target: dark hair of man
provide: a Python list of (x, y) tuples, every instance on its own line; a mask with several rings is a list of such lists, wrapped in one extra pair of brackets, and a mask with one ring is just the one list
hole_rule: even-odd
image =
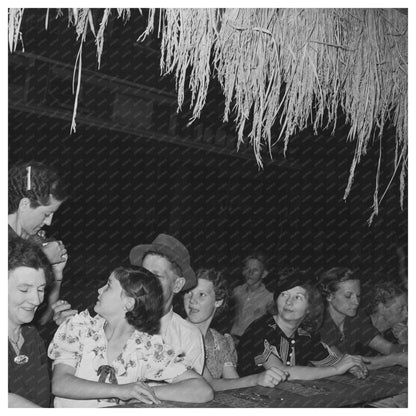
[(134, 308), (130, 311), (126, 312), (126, 319), (129, 324), (139, 331), (154, 335), (160, 333), (160, 320), (163, 315), (163, 294), (161, 285), (157, 277), (152, 273), (140, 266), (131, 266), (127, 267), (118, 267), (113, 272), (114, 276), (119, 282), (126, 295), (134, 299)]
[(360, 280), (360, 277), (357, 272), (345, 267), (335, 267), (321, 273), (318, 278), (319, 284), (319, 288), (322, 294), (325, 299), (331, 294), (335, 293), (339, 288), (340, 283), (350, 280)]
[(43, 270), (45, 275), (45, 279), (47, 286), (51, 285), (53, 281), (51, 266), (47, 258), (38, 245), (30, 241), (19, 238), (9, 239), (8, 254), (8, 271), (10, 272), (20, 267), (32, 268), (38, 270)]
[[(55, 170), (39, 162), (33, 161), (25, 163), (20, 163), (13, 166), (9, 169), (8, 176), (8, 213), (11, 214), (17, 211), (21, 199), (26, 198), (30, 199), (30, 207), (35, 208), (42, 205), (47, 207), (51, 202), (51, 195), (58, 201), (64, 201), (67, 197), (67, 191), (65, 186)], [(30, 175), (28, 170), (30, 166)]]
[(376, 283), (371, 292), (371, 296), (369, 298), (368, 312), (371, 314), (377, 312), (378, 306), (380, 303), (387, 306), (396, 298), (402, 295), (406, 294), (406, 292), (393, 282), (384, 281)]

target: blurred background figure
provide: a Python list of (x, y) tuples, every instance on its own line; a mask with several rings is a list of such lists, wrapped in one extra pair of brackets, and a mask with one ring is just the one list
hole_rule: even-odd
[(263, 280), (268, 274), (268, 270), (267, 261), (264, 253), (258, 252), (254, 252), (245, 258), (242, 273), (246, 283), (236, 287), (233, 291), (232, 296), (234, 303), (234, 321), (231, 332), (237, 344), (239, 339), (251, 322), (262, 316), (266, 311), (267, 305), (273, 301), (273, 294), (266, 289)]
[(408, 316), (407, 297), (407, 293), (396, 284), (392, 282), (385, 281), (376, 284), (372, 290), (368, 307), (368, 311), (373, 325), (380, 333), (383, 337), (391, 342), (401, 344), (408, 344), (408, 339), (407, 320)]

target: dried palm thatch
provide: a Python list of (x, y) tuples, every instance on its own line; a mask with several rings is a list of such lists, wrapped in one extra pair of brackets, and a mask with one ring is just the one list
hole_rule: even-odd
[[(270, 151), (275, 142), (283, 139), (286, 152), (290, 137), (312, 124), (316, 132), (320, 127), (336, 129), (338, 109), (344, 113), (350, 126), (348, 140), (355, 140), (356, 146), (344, 195), (346, 200), (352, 186), (356, 168), (367, 151), (370, 141), (379, 140), (379, 158), (370, 225), (394, 177), (399, 174), (402, 209), (406, 183), (408, 138), (407, 87), (407, 15), (395, 9), (173, 9), (149, 10), (147, 28), (138, 40), (142, 40), (153, 31), (157, 15), (158, 35), (161, 39), (161, 74), (174, 73), (178, 95), (178, 111), (183, 104), (186, 86), (191, 90), (192, 122), (199, 117), (205, 104), (211, 77), (219, 79), (225, 99), (224, 121), (234, 114), (237, 133), (237, 148), (245, 141), (245, 130), (250, 123), (248, 139), (253, 147), (257, 163), (262, 166), (261, 149), (266, 148)], [(104, 32), (111, 10), (104, 8), (99, 30), (95, 35), (90, 9), (68, 9), (70, 23), (75, 26), (80, 45), (75, 68), (78, 72), (78, 84), (71, 129), (75, 130), (75, 119), (82, 64), (82, 47), (89, 26), (96, 39), (98, 64), (103, 50)], [(379, 196), (379, 184), (384, 128), (390, 121), (396, 128), (396, 149), (394, 161), (394, 172), (383, 194)], [(19, 29), (24, 9), (9, 9), (9, 50), (14, 51), (21, 36)], [(117, 16), (129, 20), (130, 9), (117, 9)], [(277, 121), (281, 126), (279, 135), (272, 138), (272, 127)]]

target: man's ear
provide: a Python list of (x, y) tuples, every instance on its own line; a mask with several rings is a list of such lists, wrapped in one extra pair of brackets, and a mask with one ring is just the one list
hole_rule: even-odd
[(218, 308), (223, 304), (224, 300), (222, 299), (223, 300), (215, 301), (215, 307)]
[(175, 294), (180, 292), (184, 286), (186, 282), (186, 279), (183, 277), (177, 277), (175, 281), (175, 282), (174, 286), (173, 291)]
[(264, 279), (269, 273), (269, 271), (268, 270), (264, 270), (262, 274), (261, 279)]
[(26, 197), (23, 197), (19, 202), (18, 210), (23, 211), (24, 211), (30, 208), (30, 199)]
[(326, 298), (327, 301), (330, 302), (333, 300), (333, 294), (331, 293), (327, 295)]

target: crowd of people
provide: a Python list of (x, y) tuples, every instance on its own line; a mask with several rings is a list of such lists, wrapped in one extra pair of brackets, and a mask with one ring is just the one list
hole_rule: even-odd
[[(175, 237), (160, 233), (151, 243), (133, 246), (129, 254), (130, 265), (111, 270), (106, 284), (98, 290), (94, 313), (72, 309), (69, 302), (60, 298), (60, 289), (68, 256), (63, 242), (45, 240), (41, 232), (44, 225), (50, 225), (54, 214), (67, 197), (64, 186), (55, 171), (40, 163), (31, 162), (12, 167), (9, 171), (9, 192), (8, 315), (9, 407), (104, 407), (136, 401), (150, 404), (168, 400), (203, 403), (212, 400), (216, 391), (259, 385), (271, 388), (288, 380), (311, 380), (347, 373), (359, 379), (366, 377), (373, 369), (397, 365), (408, 367), (407, 319), (407, 291), (393, 282), (379, 282), (372, 289), (369, 304), (360, 305), (362, 275), (346, 267), (334, 267), (317, 274), (296, 269), (281, 276), (272, 285), (273, 293), (263, 283), (270, 271), (263, 253), (254, 253), (245, 258), (241, 272), (246, 282), (230, 291), (227, 273), (213, 268), (193, 269), (188, 249)], [(57, 326), (52, 342), (46, 345), (37, 329), (52, 319)], [(222, 318), (230, 322), (230, 333), (220, 333), (214, 323)], [(184, 317), (173, 310), (174, 299), (183, 301)], [(230, 316), (230, 302), (234, 304), (234, 316)]]

